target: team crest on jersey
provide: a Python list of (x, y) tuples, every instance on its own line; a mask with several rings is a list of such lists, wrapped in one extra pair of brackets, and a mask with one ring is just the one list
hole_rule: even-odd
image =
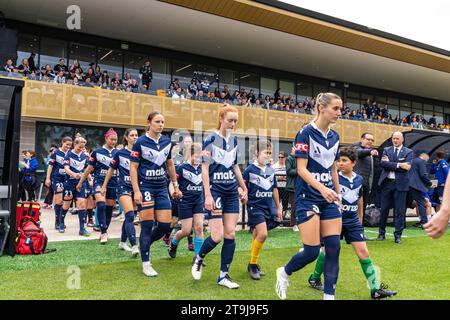
[(187, 179), (187, 180), (196, 185), (200, 184), (202, 181), (201, 174), (198, 174), (198, 175), (187, 170), (183, 169), (182, 174), (183, 174), (183, 178)]
[(128, 170), (130, 170), (130, 160), (124, 157), (120, 156), (119, 155), (119, 160), (120, 166)]
[(321, 213), (320, 212), (320, 210), (318, 206), (316, 205), (312, 205), (312, 210), (317, 214)]
[(170, 149), (171, 145), (169, 143), (166, 147), (159, 151), (141, 145), (142, 153), (142, 157), (147, 160), (152, 162), (159, 166), (161, 166), (167, 159)]
[(98, 153), (96, 155), (96, 160), (101, 163), (105, 165), (105, 166), (109, 166), (111, 162), (112, 158), (109, 157), (105, 155)]
[(224, 150), (212, 144), (212, 157), (215, 162), (221, 164), (227, 168), (230, 168), (233, 164), (235, 160), (237, 152), (237, 146), (230, 150)]
[(310, 137), (310, 146), (309, 153), (311, 158), (322, 166), (322, 167), (327, 169), (331, 167), (335, 160), (336, 156), (339, 146), (339, 141), (336, 142), (334, 146), (333, 146), (329, 149), (326, 148), (316, 141)]
[(249, 179), (251, 184), (252, 183), (264, 189), (265, 190), (270, 190), (273, 185), (274, 179), (274, 174), (266, 178), (260, 176), (256, 174), (250, 172), (249, 175)]

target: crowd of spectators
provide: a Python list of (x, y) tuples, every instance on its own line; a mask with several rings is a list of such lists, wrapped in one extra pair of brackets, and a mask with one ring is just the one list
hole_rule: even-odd
[[(3, 72), (20, 74), (30, 79), (90, 87), (99, 87), (103, 89), (139, 93), (150, 93), (151, 84), (153, 79), (153, 74), (150, 60), (146, 60), (139, 71), (139, 79), (134, 78), (128, 71), (123, 78), (117, 72), (111, 77), (107, 70), (102, 70), (100, 66), (94, 63), (90, 63), (86, 71), (82, 69), (78, 60), (74, 60), (70, 66), (65, 65), (65, 59), (61, 58), (55, 66), (48, 64), (40, 68), (36, 66), (34, 59), (36, 54), (32, 53), (29, 58), (24, 58), (19, 66), (14, 65), (13, 59), (7, 59)], [(230, 90), (226, 84), (221, 89), (217, 86), (212, 86), (215, 82), (219, 83), (219, 75), (215, 74), (211, 83), (206, 75), (200, 80), (198, 74), (194, 73), (191, 82), (187, 87), (183, 88), (179, 79), (175, 78), (164, 92), (165, 95), (174, 99), (189, 99), (207, 102), (220, 103), (228, 103), (234, 105), (298, 113), (315, 114), (315, 97), (309, 97), (300, 102), (290, 95), (282, 95), (279, 87), (272, 96), (255, 93), (253, 89)], [(438, 123), (435, 115), (426, 120), (423, 115), (412, 112), (403, 118), (397, 114), (394, 116), (390, 113), (387, 105), (380, 106), (374, 101), (367, 100), (363, 105), (356, 107), (352, 104), (353, 110), (345, 103), (341, 111), (343, 119), (366, 121), (411, 127), (421, 129), (435, 129), (450, 132), (450, 125)]]

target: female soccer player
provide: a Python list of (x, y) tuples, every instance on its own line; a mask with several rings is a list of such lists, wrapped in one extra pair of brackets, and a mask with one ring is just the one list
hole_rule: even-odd
[[(215, 132), (207, 136), (203, 144), (202, 178), (205, 200), (205, 208), (208, 212), (210, 220), (209, 224), (211, 235), (206, 238), (199, 252), (196, 256), (191, 271), (194, 280), (201, 280), (203, 261), (205, 256), (217, 246), (224, 237), (221, 255), (221, 266), (218, 284), (231, 289), (236, 289), (240, 286), (232, 280), (228, 273), (235, 252), (235, 231), (239, 215), (239, 200), (245, 203), (247, 199), (247, 189), (237, 162), (238, 154), (238, 148), (237, 137), (231, 133), (236, 127), (238, 119), (238, 110), (234, 107), (225, 104), (219, 111), (219, 122)], [(242, 187), (240, 192), (238, 186)]]
[(99, 223), (101, 231), (100, 242), (102, 244), (106, 244), (108, 240), (108, 236), (107, 231), (112, 218), (113, 209), (116, 203), (116, 195), (117, 181), (116, 176), (110, 180), (107, 186), (107, 191), (105, 197), (101, 193), (101, 189), (106, 175), (109, 169), (110, 164), (117, 150), (115, 146), (117, 142), (117, 134), (113, 129), (109, 129), (104, 136), (105, 140), (105, 144), (101, 147), (94, 150), (89, 159), (89, 164), (78, 185), (77, 188), (81, 187), (81, 185), (87, 177), (87, 175), (93, 172), (95, 197)]
[(194, 238), (194, 249), (195, 255), (197, 255), (203, 243), (203, 225), (204, 217), (203, 208), (204, 202), (202, 181), (201, 168), (201, 155), (202, 149), (200, 144), (193, 144), (189, 150), (185, 150), (185, 154), (190, 154), (189, 161), (186, 161), (176, 167), (177, 176), (182, 194), (183, 198), (179, 200), (179, 218), (181, 221), (181, 230), (177, 231), (171, 240), (168, 249), (170, 257), (175, 258), (178, 244), (181, 239), (190, 235), (194, 223), (195, 240)]
[(342, 217), (340, 209), (341, 201), (337, 168), (335, 162), (339, 157), (339, 136), (329, 126), (337, 121), (341, 113), (342, 101), (340, 97), (333, 93), (320, 93), (316, 99), (316, 116), (312, 122), (300, 130), (296, 136), (295, 155), (297, 159), (296, 198), (296, 220), (304, 246), (302, 251), (293, 256), (286, 266), (278, 268), (276, 273), (277, 277), (276, 292), (280, 299), (286, 299), (287, 290), (289, 283), (288, 278), (292, 273), (301, 269), (318, 257), (320, 249), (321, 236), (327, 253), (324, 268), (324, 277), (325, 281), (324, 296), (325, 301), (334, 299), (339, 270), (340, 237), (342, 225)]
[[(133, 190), (130, 177), (130, 157), (132, 148), (138, 137), (138, 133), (136, 129), (130, 128), (125, 131), (123, 139), (123, 144), (125, 147), (116, 152), (110, 164), (110, 168), (105, 178), (101, 191), (101, 195), (105, 196), (107, 192), (107, 187), (110, 180), (113, 175), (114, 171), (118, 170), (119, 176), (117, 192), (119, 197), (119, 201), (125, 213), (125, 218), (122, 229), (121, 239), (119, 245), (119, 249), (131, 252), (134, 258), (139, 254), (139, 250), (136, 244), (136, 234), (134, 226), (134, 214), (135, 206), (133, 196)], [(126, 243), (127, 238), (132, 246), (130, 249)]]
[[(135, 200), (139, 207), (141, 220), (140, 249), (143, 266), (143, 273), (147, 276), (153, 277), (158, 275), (150, 263), (150, 247), (152, 243), (162, 238), (170, 227), (171, 217), (171, 205), (167, 185), (166, 168), (174, 187), (174, 197), (181, 197), (182, 195), (179, 190), (175, 169), (171, 156), (171, 140), (162, 134), (164, 126), (164, 116), (158, 112), (151, 112), (148, 116), (147, 122), (148, 128), (146, 134), (138, 138), (133, 147), (130, 158), (130, 174)], [(152, 231), (154, 220), (158, 221), (157, 227)]]
[(64, 220), (67, 212), (73, 200), (75, 200), (76, 208), (78, 212), (79, 222), (79, 235), (84, 236), (90, 236), (90, 233), (85, 229), (86, 209), (86, 201), (88, 190), (88, 186), (84, 182), (78, 190), (77, 187), (87, 165), (88, 157), (83, 151), (86, 141), (83, 137), (79, 136), (74, 139), (74, 148), (67, 152), (64, 161), (64, 168), (66, 175), (63, 192), (63, 204), (59, 230), (62, 234), (65, 230)]
[(272, 153), (272, 146), (270, 141), (262, 139), (255, 143), (255, 147), (256, 159), (254, 163), (249, 165), (243, 173), (243, 177), (248, 189), (248, 200), (247, 205), (248, 219), (248, 223), (252, 231), (253, 237), (251, 248), (251, 257), (248, 267), (248, 271), (252, 279), (259, 280), (265, 273), (260, 270), (258, 263), (259, 258), (262, 247), (267, 237), (268, 230), (272, 229), (277, 226), (277, 222), (272, 219), (272, 206), (274, 200), (277, 210), (278, 221), (282, 220), (282, 209), (279, 197), (275, 175), (275, 170), (269, 165)]
[(60, 147), (53, 152), (50, 157), (49, 167), (47, 171), (45, 185), (48, 187), (52, 186), (53, 192), (53, 199), (55, 215), (55, 229), (59, 231), (60, 223), (60, 219), (63, 201), (63, 195), (62, 197), (64, 182), (66, 175), (64, 168), (64, 159), (67, 153), (70, 149), (72, 145), (72, 138), (68, 137), (64, 137), (61, 141)]
[[(343, 225), (341, 238), (345, 238), (347, 243), (352, 245), (355, 252), (358, 257), (363, 272), (368, 282), (372, 299), (380, 299), (392, 296), (398, 293), (394, 291), (387, 291), (387, 286), (380, 282), (380, 276), (371, 260), (364, 235), (364, 230), (362, 226), (363, 212), (362, 190), (363, 178), (352, 171), (357, 161), (357, 151), (351, 147), (345, 147), (340, 149), (340, 157), (337, 163), (339, 170), (339, 180), (343, 205), (343, 210), (342, 221)], [(321, 251), (316, 263), (315, 269), (308, 281), (311, 286), (319, 290), (323, 290), (320, 279), (324, 266), (324, 259), (326, 252)]]

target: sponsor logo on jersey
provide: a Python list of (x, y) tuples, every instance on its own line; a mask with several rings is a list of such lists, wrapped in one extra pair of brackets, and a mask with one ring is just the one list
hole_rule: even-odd
[(343, 205), (343, 210), (349, 212), (354, 212), (358, 210), (358, 205)]
[(155, 170), (156, 169), (146, 170), (145, 176), (146, 175), (148, 177), (159, 177), (165, 175), (165, 173), (166, 173), (164, 168), (160, 168)]
[(257, 189), (256, 196), (258, 198), (268, 198), (273, 196), (273, 192), (268, 191), (266, 192), (262, 192), (258, 190)]
[(330, 172), (318, 173), (313, 172), (312, 174), (315, 179), (316, 180), (322, 183), (328, 183), (332, 181), (332, 177)]
[(201, 192), (203, 191), (203, 187), (201, 186), (196, 186), (188, 185), (187, 187), (187, 191)]
[(214, 180), (234, 180), (235, 178), (234, 172), (231, 170), (230, 170), (226, 172), (214, 172), (213, 177)]

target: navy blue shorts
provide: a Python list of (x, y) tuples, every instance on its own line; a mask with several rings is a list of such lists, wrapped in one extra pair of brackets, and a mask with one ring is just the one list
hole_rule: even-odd
[(64, 180), (59, 180), (54, 179), (56, 180), (51, 180), (52, 187), (53, 191), (53, 194), (58, 194), (63, 193), (64, 187)]
[(202, 213), (203, 215), (204, 209), (204, 200), (203, 195), (199, 197), (194, 201), (187, 201), (182, 198), (179, 200), (178, 207), (178, 216), (180, 220), (191, 218), (193, 218), (193, 215), (198, 213)]
[(171, 198), (172, 213), (172, 217), (179, 217), (179, 199), (173, 198)]
[(272, 210), (265, 210), (258, 208), (247, 207), (248, 217), (248, 224), (251, 229), (254, 229), (257, 225), (265, 222), (267, 226), (267, 230), (275, 229), (278, 225), (277, 216), (272, 215)]
[(353, 242), (365, 242), (366, 240), (364, 233), (364, 230), (361, 224), (357, 224), (347, 225), (343, 224), (342, 229), (341, 235), (341, 239), (345, 239), (348, 245), (349, 244)]
[(444, 190), (444, 186), (439, 186), (435, 188), (433, 196), (433, 199), (436, 204), (442, 204)]
[[(106, 192), (106, 199), (115, 200), (117, 197), (117, 191), (115, 187), (108, 187), (107, 185)], [(94, 193), (97, 194), (101, 193), (101, 189), (103, 185), (103, 182), (98, 181), (94, 181), (93, 190), (94, 188)]]
[(86, 182), (84, 182), (79, 193), (76, 189), (77, 183), (78, 185), (79, 180), (73, 179), (69, 179), (71, 180), (67, 180), (64, 184), (63, 191), (63, 200), (66, 198), (85, 199), (87, 198), (89, 192), (89, 188)]
[(171, 210), (172, 208), (171, 201), (169, 196), (168, 187), (161, 187), (156, 190), (154, 189), (156, 188), (143, 184), (141, 181), (140, 186), (140, 190), (142, 194), (142, 201), (143, 203), (142, 210), (150, 209), (152, 208), (155, 210)]
[(231, 193), (221, 193), (211, 190), (211, 193), (215, 203), (215, 213), (213, 216), (212, 212), (205, 209), (205, 213), (206, 213), (209, 219), (216, 215), (220, 216), (224, 214), (239, 214), (240, 210), (239, 209), (239, 196), (238, 191)]
[(131, 196), (129, 197), (133, 198), (133, 190), (132, 186), (123, 185), (119, 185), (117, 189), (117, 193), (118, 197), (119, 198), (123, 196)]
[(310, 220), (315, 214), (308, 214), (308, 212), (313, 212), (320, 217), (320, 220), (330, 220), (339, 218), (343, 218), (338, 205), (334, 203), (322, 202), (312, 201), (304, 198), (296, 200), (296, 221), (297, 225), (304, 223)]

